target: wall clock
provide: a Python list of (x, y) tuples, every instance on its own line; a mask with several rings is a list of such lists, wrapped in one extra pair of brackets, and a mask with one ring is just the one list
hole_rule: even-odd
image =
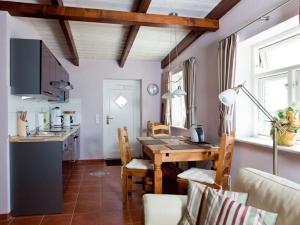
[(159, 88), (157, 84), (153, 83), (152, 83), (147, 86), (147, 90), (149, 95), (154, 96), (158, 94), (159, 92)]

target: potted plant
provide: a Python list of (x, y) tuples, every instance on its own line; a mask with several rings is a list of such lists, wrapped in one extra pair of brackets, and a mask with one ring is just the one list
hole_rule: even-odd
[[(298, 108), (299, 108), (300, 103), (296, 102), (292, 104), (292, 105), (285, 109), (281, 110), (279, 110), (277, 114), (274, 118), (282, 127), (284, 131), (278, 131), (278, 136), (277, 141), (278, 145), (288, 146), (292, 146), (296, 144), (297, 134), (297, 133), (300, 128), (300, 121)], [(273, 135), (274, 129), (273, 127), (270, 132), (271, 135)]]

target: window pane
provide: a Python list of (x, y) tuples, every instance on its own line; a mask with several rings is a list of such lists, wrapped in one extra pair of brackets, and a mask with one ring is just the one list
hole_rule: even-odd
[[(292, 100), (295, 101), (300, 102), (300, 70), (297, 70), (295, 73), (296, 77), (295, 78), (294, 86), (293, 84), (295, 91), (295, 99)], [(300, 140), (300, 130), (298, 130), (297, 140)], [(299, 113), (300, 115), (300, 111), (299, 109)]]
[(297, 70), (295, 73), (296, 76), (294, 84), (295, 92), (295, 101), (296, 101), (300, 102), (300, 70)]
[[(261, 92), (262, 102), (265, 108), (273, 115), (275, 115), (278, 110), (288, 107), (288, 79), (287, 74), (283, 74), (261, 79), (260, 84), (261, 82)], [(261, 124), (260, 130), (260, 134), (268, 135), (270, 130), (270, 123), (263, 113), (260, 112), (259, 115), (260, 124)]]
[(285, 108), (288, 106), (288, 78), (286, 77), (280, 77), (282, 78), (278, 78), (267, 80), (265, 81), (264, 86), (264, 97), (265, 107), (270, 111), (273, 113), (280, 109)]
[(297, 35), (281, 41), (263, 48), (258, 49), (258, 59), (257, 72), (265, 72), (274, 70), (291, 66), (300, 64), (300, 35)]
[[(183, 128), (185, 125), (186, 116), (185, 97), (183, 96), (179, 97), (176, 97), (171, 99), (171, 122), (172, 126), (181, 127)], [(179, 72), (171, 75), (171, 92), (174, 92), (180, 85), (183, 90), (184, 90), (183, 81), (183, 75), (182, 71)]]

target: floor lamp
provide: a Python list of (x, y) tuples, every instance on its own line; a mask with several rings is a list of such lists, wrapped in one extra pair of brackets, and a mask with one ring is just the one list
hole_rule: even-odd
[(237, 98), (237, 96), (240, 90), (242, 90), (249, 99), (259, 108), (270, 121), (272, 123), (273, 129), (273, 173), (274, 175), (278, 175), (278, 148), (277, 144), (278, 134), (278, 129), (280, 132), (284, 132), (283, 128), (264, 107), (249, 91), (244, 85), (245, 84), (241, 84), (233, 88), (226, 90), (223, 92), (219, 94), (219, 99), (221, 103), (228, 107), (234, 104)]

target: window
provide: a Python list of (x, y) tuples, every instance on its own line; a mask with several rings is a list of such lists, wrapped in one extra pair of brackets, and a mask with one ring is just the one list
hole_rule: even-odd
[[(185, 127), (186, 117), (186, 109), (185, 96), (175, 96), (175, 97), (171, 99), (171, 125), (175, 127), (183, 128)], [(170, 88), (171, 93), (178, 89), (179, 85), (184, 91), (183, 73), (182, 69), (179, 72), (171, 73), (170, 82), (171, 80)]]
[(259, 48), (258, 47), (257, 51), (256, 72), (266, 72), (295, 65), (300, 65), (300, 34), (296, 34), (291, 36), (267, 45)]
[[(268, 43), (263, 46), (254, 46), (254, 57), (255, 61), (254, 70), (255, 72), (254, 77), (259, 100), (272, 115), (276, 114), (278, 110), (288, 107), (292, 102), (300, 100), (300, 87), (299, 83), (300, 79), (300, 34), (293, 35), (280, 40), (273, 41), (272, 43)], [(257, 117), (258, 124), (257, 133), (260, 135), (269, 135), (271, 125), (263, 113), (257, 112)], [(300, 133), (299, 138), (300, 140)]]

